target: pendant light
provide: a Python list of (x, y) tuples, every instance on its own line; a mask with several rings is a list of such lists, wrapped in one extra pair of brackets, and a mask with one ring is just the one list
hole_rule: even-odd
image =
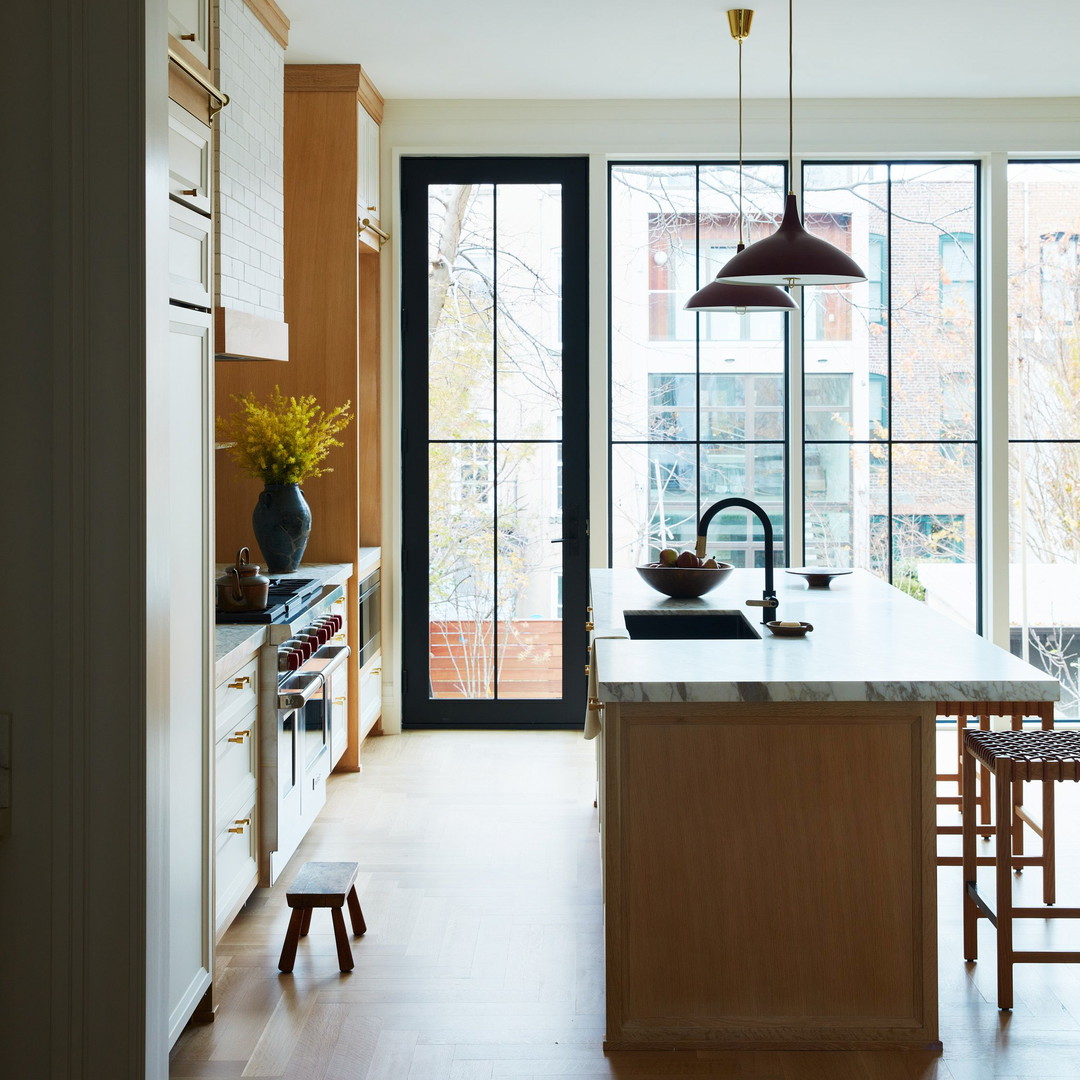
[[(788, 293), (774, 285), (736, 285), (714, 280), (697, 291), (684, 306), (684, 310), (708, 312), (762, 312), (789, 311), (797, 308), (795, 301)], [(727, 12), (731, 35), (738, 42), (739, 50), (738, 72), (738, 125), (739, 153), (738, 176), (739, 180), (738, 221), (739, 236), (737, 253), (742, 252), (746, 246), (743, 241), (743, 122), (742, 65), (742, 43), (749, 34), (754, 11), (745, 9), (732, 9)]]
[(866, 274), (849, 256), (833, 245), (806, 232), (801, 222), (794, 187), (793, 122), (793, 0), (789, 0), (789, 188), (782, 222), (774, 234), (754, 243), (731, 258), (717, 276), (717, 281), (746, 285), (785, 285), (790, 286), (845, 284), (866, 280)]

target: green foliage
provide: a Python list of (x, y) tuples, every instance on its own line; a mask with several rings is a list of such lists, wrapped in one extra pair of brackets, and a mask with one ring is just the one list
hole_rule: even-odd
[(266, 404), (257, 401), (254, 394), (232, 395), (239, 409), (230, 416), (217, 419), (218, 436), (221, 440), (236, 443), (229, 450), (231, 456), (245, 474), (261, 479), (265, 484), (297, 484), (334, 470), (319, 467), (332, 448), (345, 445), (334, 437), (347, 426), (353, 417), (348, 413), (350, 401), (327, 412), (318, 405), (315, 396), (285, 397), (277, 386)]

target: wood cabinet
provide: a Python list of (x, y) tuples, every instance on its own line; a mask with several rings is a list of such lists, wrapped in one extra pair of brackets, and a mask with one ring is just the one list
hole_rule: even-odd
[(258, 859), (257, 778), (259, 774), (259, 717), (258, 713), (259, 663), (257, 655), (220, 684), (215, 690), (215, 771), (214, 790), (215, 868), (214, 939), (219, 940), (258, 883), (259, 873)]
[[(379, 253), (358, 238), (357, 209), (360, 204), (360, 137), (362, 114), (380, 119), (382, 101), (358, 65), (285, 65), (284, 166), (285, 321), (289, 324), (289, 361), (283, 365), (237, 360), (217, 368), (217, 409), (220, 416), (235, 410), (230, 394), (254, 393), (262, 400), (277, 386), (287, 395), (313, 394), (327, 409), (350, 401), (355, 420), (339, 437), (344, 445), (333, 450), (327, 462), (333, 471), (303, 486), (314, 519), (305, 562), (358, 562), (358, 548), (382, 543), (379, 480)], [(224, 562), (244, 543), (256, 550), (250, 519), (261, 485), (226, 466), (217, 481), (217, 551)], [(358, 704), (357, 577), (348, 582), (350, 656), (347, 699), (348, 743), (338, 767), (358, 769), (361, 734)]]

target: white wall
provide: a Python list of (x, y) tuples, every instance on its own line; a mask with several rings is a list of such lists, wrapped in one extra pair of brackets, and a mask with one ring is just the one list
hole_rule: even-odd
[[(607, 461), (607, 237), (606, 216), (607, 162), (617, 159), (733, 159), (737, 152), (737, 105), (734, 100), (546, 101), (482, 101), (387, 100), (381, 133), (383, 223), (401, 230), (396, 196), (402, 155), (569, 154), (590, 157), (590, 402), (592, 462)], [(796, 100), (795, 109), (796, 175), (800, 158), (979, 158), (984, 164), (986, 213), (1004, 194), (990, 189), (990, 176), (1002, 177), (1003, 155), (1056, 156), (1080, 155), (1080, 98), (996, 99)], [(395, 575), (394, 553), (400, 548), (400, 430), (399, 247), (393, 243), (383, 261), (383, 386), (387, 388), (383, 415), (384, 565)], [(789, 145), (786, 100), (750, 100), (744, 105), (745, 155), (747, 159), (785, 159)], [(383, 637), (385, 665), (384, 731), (398, 730), (400, 723), (400, 689), (397, 678), (400, 643), (400, 606), (391, 609)], [(593, 565), (607, 564), (607, 469), (598, 465), (591, 470), (590, 516)], [(983, 342), (996, 372), (1006, 363), (1004, 328), (988, 311)], [(1004, 625), (1000, 598), (1007, 583), (994, 582), (999, 603), (988, 597), (988, 612), (998, 635)], [(985, 415), (1002, 418), (1001, 404), (991, 401)], [(1000, 521), (986, 530), (991, 540), (1002, 531)], [(983, 295), (993, 297), (994, 290), (988, 282)], [(987, 383), (1002, 390), (1001, 378)], [(794, 411), (789, 423), (802, 423)], [(797, 335), (797, 320), (788, 320)]]

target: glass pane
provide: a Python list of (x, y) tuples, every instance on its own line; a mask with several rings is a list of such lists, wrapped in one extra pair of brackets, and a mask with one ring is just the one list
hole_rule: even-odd
[(655, 561), (662, 548), (694, 549), (698, 516), (696, 453), (694, 447), (676, 444), (642, 445), (615, 445), (612, 450), (612, 527), (613, 567), (627, 567)]
[(974, 436), (975, 410), (976, 248), (976, 168), (971, 165), (895, 165), (890, 168), (892, 220), (891, 298), (892, 302), (892, 437), (900, 439), (969, 439)]
[(652, 438), (653, 413), (662, 403), (653, 401), (652, 376), (673, 372), (695, 372), (696, 316), (681, 309), (698, 286), (696, 251), (696, 169), (693, 165), (618, 166), (611, 171), (611, 398), (613, 439), (622, 440)]
[[(804, 168), (804, 216), (808, 230), (849, 253), (869, 276), (866, 284), (804, 288), (801, 293), (807, 397), (806, 438), (885, 438), (889, 430), (887, 389), (889, 304), (888, 202), (888, 166), (881, 164), (815, 165)], [(834, 422), (827, 394), (840, 391), (846, 378), (847, 400)]]
[(561, 408), (562, 352), (561, 253), (562, 249), (561, 186), (556, 184), (499, 184), (496, 189), (495, 270), (497, 285), (497, 312), (496, 321), (498, 365), (496, 398), (498, 439), (557, 438)]
[[(749, 444), (702, 444), (701, 487), (701, 510), (728, 496), (744, 497), (758, 503), (768, 513), (774, 532), (775, 565), (783, 563), (782, 547), (784, 536), (784, 448), (782, 443), (750, 445)], [(764, 530), (756, 515), (739, 508), (719, 512), (710, 524), (707, 539), (707, 551), (721, 560), (742, 567), (764, 565)]]
[(1080, 163), (1034, 163), (1009, 165), (1010, 383), (1010, 435), (1019, 439), (1080, 439), (1080, 412), (1075, 405), (1080, 396)]
[(497, 486), (498, 518), (498, 544), (497, 697), (502, 698), (562, 698), (562, 635), (561, 602), (562, 545), (551, 542), (563, 536), (561, 505), (561, 457), (553, 444), (515, 443), (500, 446)]
[(452, 444), (434, 444), (429, 447), (429, 673), (431, 698), (493, 698), (494, 686), (494, 626), (496, 611), (494, 528), (495, 520), (495, 480), (491, 443), (467, 442)]
[(495, 323), (493, 274), (495, 265), (493, 185), (431, 185), (428, 200), (429, 224), (429, 438), (434, 439), (484, 438), (493, 436)]
[(887, 573), (887, 552), (888, 478), (889, 448), (878, 444), (824, 445), (807, 443), (805, 447), (805, 481), (806, 503), (805, 525), (806, 565), (862, 568), (884, 577)]
[(1062, 699), (1056, 709), (1057, 717), (1075, 719), (1080, 715), (1080, 529), (1075, 478), (1080, 475), (1080, 443), (1013, 443), (1010, 454), (1010, 615), (1012, 651), (1050, 673), (1062, 683)]
[(976, 543), (976, 516), (975, 445), (970, 443), (956, 446), (893, 445), (893, 476), (892, 537), (893, 583), (969, 628), (975, 629), (977, 584), (975, 575)]

